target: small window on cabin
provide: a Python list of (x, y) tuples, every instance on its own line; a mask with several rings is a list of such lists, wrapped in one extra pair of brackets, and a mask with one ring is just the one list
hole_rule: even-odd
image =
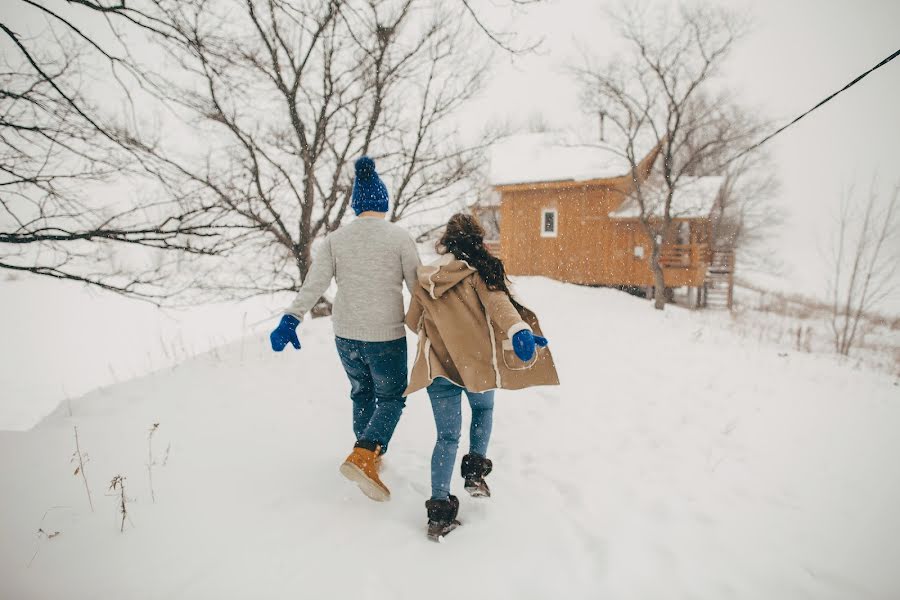
[(556, 209), (545, 209), (542, 211), (541, 224), (541, 233), (542, 237), (556, 237), (558, 229), (558, 214)]

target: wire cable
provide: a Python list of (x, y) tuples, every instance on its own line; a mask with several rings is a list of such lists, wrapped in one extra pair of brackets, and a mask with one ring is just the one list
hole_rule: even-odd
[(874, 66), (861, 74), (840, 89), (831, 94), (806, 111), (795, 118), (791, 121), (742, 151), (721, 165), (723, 167), (743, 156), (756, 149), (805, 117), (857, 83), (870, 74), (900, 56), (900, 48)]

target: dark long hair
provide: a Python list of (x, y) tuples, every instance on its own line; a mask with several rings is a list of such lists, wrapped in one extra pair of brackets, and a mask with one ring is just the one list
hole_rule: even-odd
[(436, 249), (440, 254), (451, 253), (458, 259), (465, 261), (475, 269), (490, 290), (505, 292), (517, 309), (521, 306), (512, 298), (508, 285), (504, 266), (501, 260), (489, 253), (484, 244), (485, 231), (474, 216), (463, 213), (457, 213), (450, 218), (443, 234), (436, 245)]

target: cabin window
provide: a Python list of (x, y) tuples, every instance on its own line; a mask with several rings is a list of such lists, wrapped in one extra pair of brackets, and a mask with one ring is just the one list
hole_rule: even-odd
[(541, 217), (541, 237), (556, 237), (558, 230), (558, 213), (556, 209), (543, 209)]

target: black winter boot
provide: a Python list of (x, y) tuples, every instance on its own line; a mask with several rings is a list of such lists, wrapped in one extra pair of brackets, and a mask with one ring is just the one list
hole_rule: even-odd
[(447, 500), (429, 499), (425, 504), (428, 516), (428, 528), (427, 537), (433, 541), (438, 541), (461, 524), (456, 519), (459, 507), (459, 499), (451, 494)]
[(464, 456), (461, 465), (461, 474), (465, 481), (465, 489), (472, 497), (490, 497), (490, 490), (484, 479), (492, 470), (492, 461), (477, 454), (471, 453)]

